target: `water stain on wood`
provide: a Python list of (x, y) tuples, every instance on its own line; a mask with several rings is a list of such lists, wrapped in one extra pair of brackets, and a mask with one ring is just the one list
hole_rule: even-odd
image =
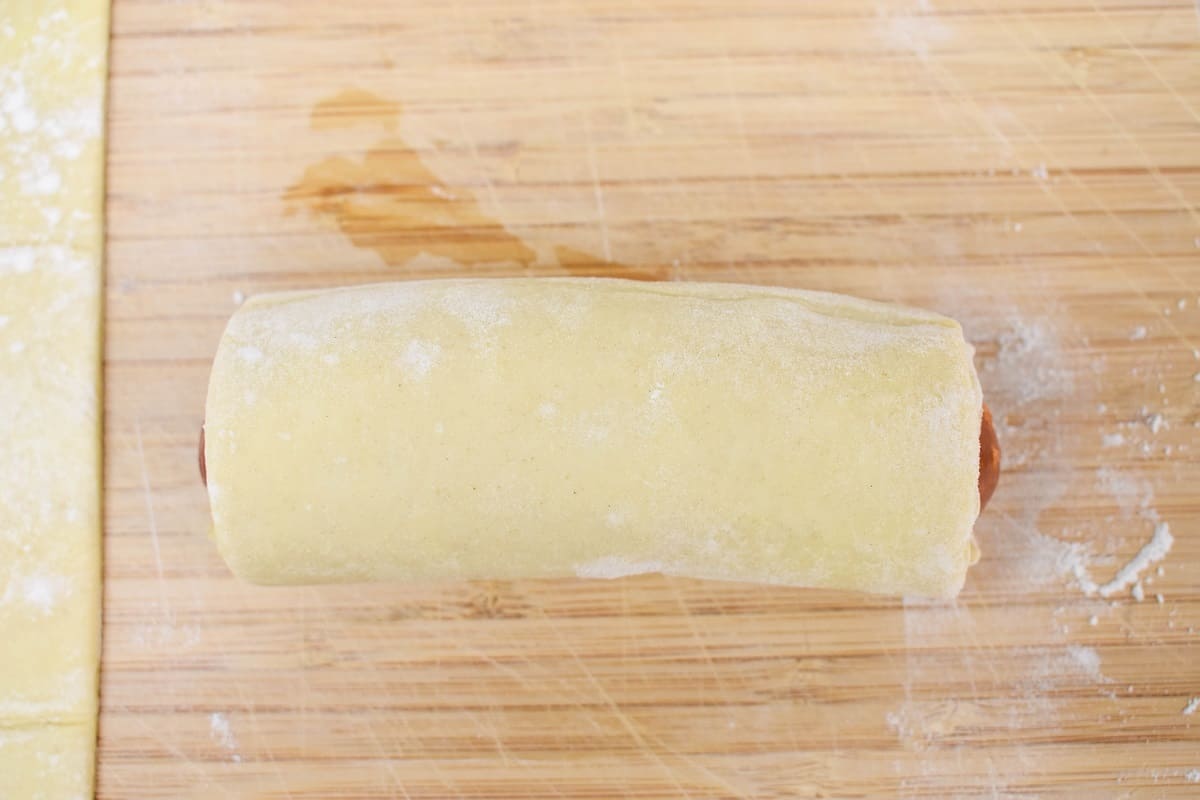
[(666, 278), (666, 269), (637, 268), (611, 262), (575, 248), (560, 245), (552, 248), (552, 259), (540, 258), (536, 250), (483, 211), (472, 193), (445, 185), (424, 163), (418, 153), (396, 134), (401, 114), (400, 104), (352, 87), (314, 105), (310, 122), (313, 131), (376, 124), (389, 134), (367, 149), (361, 158), (331, 156), (311, 165), (297, 182), (287, 188), (283, 196), (289, 215), (303, 209), (319, 218), (331, 220), (354, 245), (375, 251), (389, 266), (400, 266), (423, 254), (444, 257), (469, 267), (478, 265), (521, 266), (542, 274), (599, 275), (655, 280)]

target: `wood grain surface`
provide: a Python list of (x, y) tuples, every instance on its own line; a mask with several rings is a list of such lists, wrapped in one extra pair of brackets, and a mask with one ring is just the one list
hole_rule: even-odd
[[(294, 0), (115, 0), (113, 24), (108, 211), (105, 615), (98, 787), (101, 798), (1190, 797), (1200, 796), (1200, 713), (1184, 713), (1200, 686), (1200, 20), (1192, 0), (773, 0), (449, 0), (440, 3)], [(266, 290), (467, 274), (599, 274), (675, 280), (730, 280), (840, 291), (931, 307), (964, 321), (1006, 453), (1006, 476), (976, 531), (985, 554), (956, 604), (932, 605), (859, 595), (661, 579), (267, 589), (234, 581), (213, 550), (195, 456), (209, 364), (225, 320), (243, 297)], [(1168, 556), (1112, 597), (1089, 596), (1082, 587), (1111, 579), (1164, 522), (1175, 538)]]

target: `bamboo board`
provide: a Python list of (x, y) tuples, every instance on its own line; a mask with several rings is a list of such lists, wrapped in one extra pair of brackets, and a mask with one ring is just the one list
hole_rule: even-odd
[[(677, 0), (451, 0), (447, 3), (115, 0), (113, 21), (108, 208), (105, 615), (98, 786), (100, 797), (708, 797), (1191, 797), (1200, 794), (1200, 714), (1183, 714), (1200, 680), (1200, 76), (1200, 29), (1192, 3), (1101, 0), (702, 3)], [(246, 587), (230, 577), (211, 546), (195, 455), (209, 363), (224, 322), (243, 297), (270, 290), (467, 274), (590, 274), (673, 280), (733, 280), (847, 292), (930, 307), (964, 321), (1007, 458), (1000, 490), (976, 529), (985, 555), (956, 604), (942, 606), (838, 593), (727, 585), (661, 578), (285, 589)], [(1086, 596), (1079, 575), (1102, 584), (1134, 555), (1163, 521), (1176, 539), (1165, 560), (1141, 573), (1143, 598)]]

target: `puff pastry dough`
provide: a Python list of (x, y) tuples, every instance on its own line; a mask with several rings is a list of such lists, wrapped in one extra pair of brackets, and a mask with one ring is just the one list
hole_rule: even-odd
[(0, 799), (91, 797), (93, 784), (100, 621), (100, 336), (103, 182), (103, 128), (109, 3), (101, 0), (0, 1)]
[(208, 487), (218, 548), (237, 575), (261, 583), (391, 580), (417, 581), (562, 576), (613, 577), (641, 572), (942, 597), (956, 595), (975, 553), (970, 531), (979, 511), (980, 387), (958, 323), (936, 314), (823, 293), (730, 284), (654, 284), (602, 279), (551, 278), (420, 281), (255, 297), (236, 312), (223, 335), (213, 367), (206, 410)]

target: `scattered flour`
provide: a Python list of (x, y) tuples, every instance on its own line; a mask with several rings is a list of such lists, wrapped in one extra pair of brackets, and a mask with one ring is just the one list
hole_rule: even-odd
[(237, 351), (239, 358), (248, 363), (255, 363), (261, 361), (263, 357), (262, 351), (256, 347), (250, 346), (242, 346)]
[(13, 246), (11, 247), (0, 247), (0, 276), (7, 274), (23, 274), (31, 272), (35, 265), (35, 248), (28, 246)]
[(1128, 337), (1130, 341), (1137, 341), (1145, 339), (1147, 335), (1147, 328), (1144, 326), (1136, 326), (1131, 332)]
[(1038, 400), (1069, 396), (1073, 388), (1073, 374), (1062, 358), (1058, 332), (1047, 319), (1033, 320), (1018, 318), (1009, 321), (1009, 325), (996, 336), (998, 351), (994, 361), (983, 364), (983, 372), (998, 372), (1003, 384), (999, 387), (1011, 409)]
[(190, 649), (198, 645), (203, 639), (201, 627), (193, 625), (180, 626), (172, 623), (153, 623), (135, 626), (131, 631), (130, 641), (133, 646), (139, 649), (157, 648)]
[(1119, 447), (1125, 443), (1125, 438), (1121, 433), (1105, 434), (1102, 440), (1102, 446), (1105, 448)]
[(231, 754), (230, 759), (235, 762), (241, 762), (241, 756), (237, 753), (238, 745), (228, 717), (225, 713), (215, 712), (210, 715), (210, 738)]
[(1136, 512), (1147, 512), (1154, 501), (1154, 487), (1149, 481), (1139, 480), (1112, 467), (1105, 466), (1096, 471), (1096, 484), (1098, 489), (1111, 496), (1116, 501), (1123, 519), (1131, 519)]
[(1070, 645), (1063, 650), (1039, 648), (1030, 652), (1035, 655), (1026, 678), (1021, 684), (1022, 689), (1031, 697), (1041, 696), (1064, 684), (1077, 682), (1077, 678), (1085, 678), (1096, 684), (1111, 683), (1110, 679), (1102, 673), (1101, 659), (1095, 648), (1079, 645)]
[(1101, 673), (1101, 659), (1094, 648), (1074, 645), (1067, 648), (1067, 657), (1071, 666), (1077, 671), (1097, 682), (1102, 682), (1108, 679)]
[(1185, 778), (1191, 783), (1200, 783), (1200, 768), (1194, 768), (1196, 769), (1191, 769), (1185, 774)]
[(1190, 715), (1195, 713), (1200, 707), (1200, 696), (1196, 696), (1191, 698), (1182, 710), (1182, 715)]
[(1017, 552), (1021, 556), (1017, 564), (1021, 579), (1030, 587), (1046, 586), (1061, 578), (1077, 575), (1086, 568), (1088, 554), (1084, 546), (1078, 543), (1066, 542), (1042, 533), (1031, 527), (1020, 526), (1004, 532), (1005, 538), (1010, 547), (1010, 552)]
[(10, 578), (7, 588), (0, 597), (0, 608), (13, 603), (20, 603), (43, 615), (49, 615), (54, 612), (60, 601), (70, 594), (70, 583), (66, 577), (59, 575), (37, 574)]
[(441, 346), (435, 343), (414, 339), (409, 342), (400, 361), (407, 374), (416, 379), (422, 379), (426, 377), (436, 364), (441, 353)]
[(878, 33), (885, 44), (891, 48), (910, 52), (923, 62), (928, 58), (930, 49), (954, 38), (953, 30), (943, 23), (937, 15), (925, 13), (918, 6), (917, 13), (890, 13), (881, 7), (876, 9), (879, 22)]
[(1127, 587), (1133, 586), (1134, 597), (1140, 601), (1145, 594), (1138, 576), (1141, 572), (1162, 559), (1169, 553), (1174, 541), (1167, 522), (1158, 522), (1152, 537), (1131, 560), (1121, 567), (1113, 578), (1104, 584), (1097, 584), (1088, 577), (1085, 566), (1081, 563), (1074, 565), (1074, 574), (1082, 589), (1089, 595), (1098, 594), (1103, 597), (1109, 597), (1123, 590)]

